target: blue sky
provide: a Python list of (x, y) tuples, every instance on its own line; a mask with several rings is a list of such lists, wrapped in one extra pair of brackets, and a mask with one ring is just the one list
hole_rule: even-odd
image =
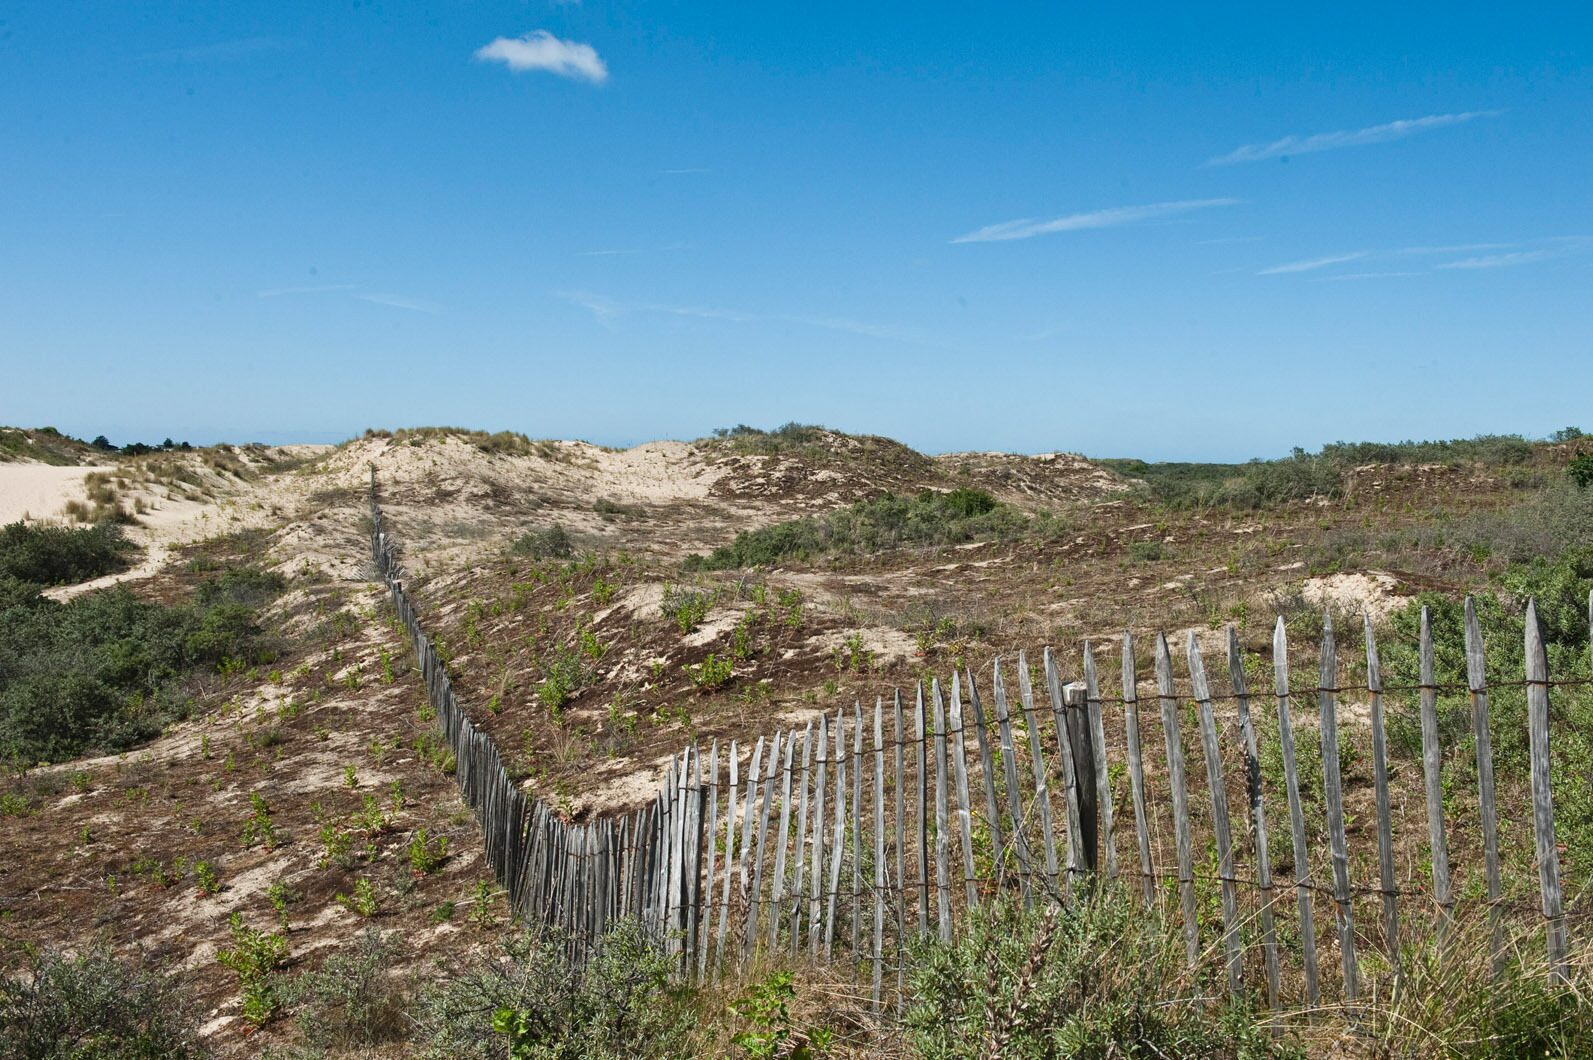
[(447, 423), (620, 444), (793, 419), (891, 435), (929, 451), (982, 448), (1235, 460), (1340, 439), (1425, 437), (1593, 425), (1592, 16), (1572, 5), (1200, 6), (1031, 5), (993, 12), (967, 6), (541, 3), (82, 4), (30, 1), (0, 10), (0, 420), (127, 439), (336, 440), (368, 427)]

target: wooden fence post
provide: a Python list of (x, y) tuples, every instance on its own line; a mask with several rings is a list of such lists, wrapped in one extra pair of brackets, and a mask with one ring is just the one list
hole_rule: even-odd
[[(1542, 915), (1545, 919), (1548, 964), (1551, 979), (1570, 981), (1566, 967), (1568, 944), (1561, 889), (1551, 785), (1548, 672), (1547, 659), (1534, 599), (1529, 601), (1525, 621), (1525, 643), (1531, 783), (1534, 817), (1535, 853), (1539, 874)], [(1593, 616), (1593, 595), (1590, 595), (1590, 616)]]
[(1275, 689), (1279, 719), (1279, 738), (1285, 773), (1285, 783), (1290, 815), (1293, 846), (1293, 872), (1299, 913), (1304, 983), (1308, 1010), (1315, 1009), (1320, 1001), (1316, 944), (1305, 822), (1300, 793), (1290, 703), (1289, 668), (1287, 653), (1287, 634), (1281, 614), (1274, 627), (1273, 654)]
[(1497, 977), (1502, 971), (1504, 956), (1504, 929), (1500, 899), (1502, 891), (1498, 847), (1494, 768), (1492, 757), (1484, 647), (1472, 597), (1467, 595), (1464, 606), (1468, 687), (1472, 703), (1481, 825), (1482, 829), (1489, 905), (1488, 914), (1491, 930), (1491, 952), (1493, 973)]
[(1269, 1007), (1276, 1012), (1279, 1008), (1281, 980), (1273, 907), (1274, 895), (1267, 823), (1265, 813), (1256, 734), (1250, 712), (1248, 687), (1236, 628), (1230, 623), (1227, 628), (1228, 657), (1231, 683), (1235, 696), (1245, 755), (1247, 796), (1253, 845), (1256, 852), (1258, 884), (1261, 895), (1260, 922)]
[(1355, 935), (1342, 795), (1336, 702), (1337, 688), (1337, 665), (1335, 640), (1330, 612), (1324, 612), (1323, 638), (1320, 659), (1319, 707), (1324, 786), (1334, 878), (1333, 885), (1344, 985), (1344, 1001), (1354, 1001), (1358, 995), (1358, 980)]
[(1237, 997), (1242, 991), (1242, 944), (1239, 933), (1235, 874), (1228, 804), (1219, 743), (1211, 697), (1195, 632), (1191, 630), (1187, 637), (1186, 651), (1193, 696), (1197, 702), (1213, 822), (1217, 845), (1227, 976), (1230, 994)]

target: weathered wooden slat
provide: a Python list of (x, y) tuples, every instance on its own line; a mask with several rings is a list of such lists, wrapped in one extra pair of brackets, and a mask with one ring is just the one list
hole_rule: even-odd
[(782, 734), (776, 733), (771, 743), (767, 764), (763, 773), (751, 889), (749, 896), (749, 909), (744, 940), (744, 952), (751, 956), (761, 936), (761, 918), (764, 907), (762, 900), (762, 879), (775, 778), (781, 752)]
[(1333, 890), (1344, 984), (1343, 999), (1351, 1002), (1358, 997), (1358, 968), (1342, 791), (1337, 713), (1337, 663), (1335, 639), (1330, 613), (1325, 612), (1320, 664), (1319, 700), (1324, 788), (1333, 871)]
[(1321, 1000), (1316, 951), (1316, 931), (1314, 922), (1305, 820), (1299, 789), (1297, 762), (1290, 704), (1289, 671), (1286, 628), (1280, 615), (1275, 625), (1273, 641), (1273, 661), (1278, 714), (1280, 747), (1284, 765), (1286, 793), (1289, 807), (1293, 845), (1293, 873), (1299, 913), (1303, 974), (1308, 1010), (1315, 1009)]
[(822, 906), (824, 870), (827, 864), (825, 860), (825, 802), (827, 771), (829, 756), (829, 733), (827, 715), (821, 713), (818, 738), (813, 825), (813, 839), (808, 926), (810, 956), (817, 956), (821, 942), (822, 930)]
[(997, 888), (1002, 882), (1005, 869), (1005, 844), (995, 786), (995, 772), (990, 749), (986, 719), (972, 669), (965, 669), (970, 704), (974, 713), (974, 724), (980, 759), (980, 763), (987, 813), (986, 823), (993, 855)]
[(883, 707), (882, 699), (877, 698), (874, 716), (875, 827), (874, 842), (874, 886), (871, 1001), (876, 1010), (880, 1007), (883, 969), (883, 936), (887, 882), (885, 850), (885, 758), (882, 721)]
[[(1525, 662), (1527, 685), (1530, 767), (1534, 822), (1535, 856), (1539, 873), (1541, 910), (1546, 926), (1547, 959), (1551, 978), (1569, 981), (1567, 966), (1568, 942), (1560, 877), (1551, 781), (1548, 666), (1535, 600), (1529, 600), (1525, 621)], [(1593, 618), (1593, 594), (1590, 594), (1590, 618)]]
[(840, 888), (845, 839), (846, 803), (847, 799), (846, 770), (847, 763), (844, 714), (840, 709), (836, 712), (835, 750), (836, 781), (835, 786), (834, 838), (830, 864), (823, 936), (823, 955), (826, 960), (831, 958), (835, 929), (837, 899)]
[(802, 913), (806, 898), (804, 874), (807, 862), (807, 830), (809, 799), (809, 776), (812, 748), (812, 724), (810, 720), (805, 727), (803, 740), (799, 787), (799, 796), (796, 839), (794, 851), (795, 871), (792, 893), (793, 897), (790, 918), (790, 951), (793, 957), (799, 951), (801, 935)]
[(1155, 881), (1149, 834), (1137, 691), (1137, 671), (1132, 633), (1125, 631), (1122, 638), (1121, 654), (1126, 754), (1128, 758), (1131, 800), (1134, 811), (1141, 886), (1146, 906), (1155, 904)]
[(1114, 837), (1114, 810), (1105, 740), (1103, 711), (1098, 677), (1091, 643), (1087, 640), (1084, 645), (1083, 654), (1084, 681), (1086, 686), (1086, 707), (1091, 738), (1099, 821), (1100, 844), (1104, 851), (1105, 872), (1108, 880), (1116, 880), (1118, 873)]
[(727, 810), (725, 820), (725, 856), (721, 903), (714, 958), (713, 979), (716, 983), (723, 967), (726, 940), (731, 919), (732, 875), (736, 862), (735, 851), (738, 784), (738, 757), (736, 740), (731, 740), (728, 761)]
[(786, 861), (791, 815), (791, 794), (793, 774), (793, 752), (796, 741), (794, 729), (786, 740), (782, 771), (779, 818), (774, 855), (774, 862), (767, 945), (771, 953), (778, 944), (780, 927), (784, 911), (786, 876)]
[(917, 880), (918, 899), (917, 910), (918, 930), (921, 935), (928, 932), (929, 878), (927, 779), (927, 762), (925, 732), (925, 707), (923, 684), (919, 681), (916, 691), (914, 715), (914, 733), (916, 764), (917, 768), (915, 777), (917, 838)]
[(1197, 703), (1214, 830), (1217, 846), (1227, 979), (1230, 994), (1237, 997), (1241, 994), (1243, 948), (1239, 933), (1235, 871), (1232, 846), (1230, 817), (1218, 735), (1211, 696), (1195, 631), (1191, 630), (1187, 636), (1186, 651), (1193, 696)]
[(951, 747), (955, 781), (956, 813), (960, 840), (966, 901), (969, 909), (977, 908), (979, 904), (977, 873), (972, 842), (971, 811), (968, 788), (964, 722), (961, 699), (960, 674), (954, 669), (952, 677), (949, 724), (951, 737)]
[(1053, 901), (1060, 901), (1059, 872), (1047, 770), (1042, 747), (1040, 719), (1036, 712), (1032, 685), (1025, 653), (1020, 650), (1018, 658), (1019, 693), (1028, 739), (1035, 790), (1035, 802), (1038, 808), (1045, 856), (1045, 890)]
[[(894, 877), (891, 891), (897, 929), (896, 940), (899, 948), (906, 933), (905, 906), (905, 824), (904, 801), (905, 779), (905, 736), (902, 701), (900, 689), (896, 689), (893, 696), (894, 714), (894, 821), (895, 828)], [(902, 974), (902, 964), (898, 961), (898, 980)]]
[(936, 775), (935, 790), (935, 867), (938, 914), (937, 925), (941, 941), (950, 943), (952, 936), (948, 839), (949, 833), (947, 780), (948, 764), (948, 753), (945, 710), (938, 679), (931, 679), (931, 694), (933, 713)]
[(1399, 923), (1392, 826), (1392, 814), (1389, 791), (1388, 759), (1380, 661), (1370, 612), (1363, 612), (1363, 619), (1367, 672), (1367, 684), (1371, 701), (1372, 753), (1378, 836), (1379, 876), (1387, 952), (1396, 981), (1403, 979), (1399, 940)]
[(1433, 882), (1433, 900), (1441, 912), (1436, 934), (1442, 946), (1453, 923), (1453, 899), (1443, 806), (1441, 770), (1442, 756), (1437, 716), (1437, 688), (1435, 672), (1435, 651), (1431, 632), (1429, 608), (1421, 608), (1419, 652), (1420, 664), (1420, 720), (1423, 750), (1423, 764), (1431, 871)]
[(1007, 700), (1001, 673), (1001, 661), (999, 656), (994, 660), (992, 682), (1008, 807), (1010, 813), (1012, 846), (1017, 860), (1021, 888), (1026, 906), (1031, 906), (1033, 901), (1032, 875), (1033, 871), (1026, 834), (1014, 743)]
[(864, 726), (860, 703), (854, 700), (854, 739), (853, 743), (852, 786), (852, 885), (850, 946), (854, 956), (860, 954), (861, 909), (863, 896), (863, 878), (862, 874), (863, 854), (863, 754)]
[(701, 927), (701, 939), (698, 946), (698, 976), (701, 980), (707, 972), (707, 959), (712, 936), (714, 884), (717, 858), (717, 820), (719, 785), (719, 751), (717, 737), (712, 741), (708, 775), (708, 797), (706, 890), (702, 904)]
[(738, 867), (737, 892), (740, 899), (741, 920), (739, 930), (743, 952), (753, 932), (749, 923), (752, 910), (751, 879), (751, 864), (754, 844), (753, 828), (757, 817), (758, 797), (763, 776), (765, 745), (765, 738), (760, 736), (756, 744), (748, 775), (743, 800), (743, 816)]
[(1258, 885), (1261, 899), (1260, 916), (1263, 955), (1269, 1007), (1276, 1011), (1280, 1006), (1281, 973), (1273, 908), (1275, 898), (1256, 733), (1250, 712), (1248, 687), (1236, 628), (1231, 623), (1227, 628), (1228, 659), (1231, 683), (1235, 697), (1245, 756), (1247, 801), (1252, 842), (1256, 857)]
[(1494, 770), (1491, 742), (1484, 648), (1473, 599), (1468, 595), (1465, 600), (1465, 644), (1468, 686), (1472, 703), (1480, 813), (1489, 906), (1488, 913), (1491, 932), (1491, 962), (1495, 977), (1502, 973), (1504, 960), (1504, 935), (1503, 910), (1499, 901), (1502, 888), (1498, 847), (1498, 833)]
[(1191, 968), (1197, 963), (1200, 949), (1193, 875), (1191, 830), (1178, 705), (1172, 672), (1171, 658), (1165, 636), (1157, 634), (1155, 665), (1167, 756), (1169, 786), (1171, 790), (1174, 818), (1178, 881), (1181, 901), (1187, 960)]

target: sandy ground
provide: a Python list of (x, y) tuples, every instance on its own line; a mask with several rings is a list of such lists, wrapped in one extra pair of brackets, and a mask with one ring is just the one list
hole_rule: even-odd
[(69, 500), (84, 498), (83, 478), (91, 472), (113, 470), (107, 466), (58, 466), (32, 463), (0, 462), (0, 526), (21, 520), (36, 521), (50, 521), (62, 519), (61, 510)]

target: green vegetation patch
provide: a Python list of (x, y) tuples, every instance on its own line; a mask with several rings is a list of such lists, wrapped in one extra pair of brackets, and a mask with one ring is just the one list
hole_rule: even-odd
[(1035, 520), (979, 490), (962, 488), (947, 492), (925, 491), (912, 498), (889, 494), (830, 512), (741, 533), (729, 544), (716, 549), (707, 556), (694, 555), (686, 560), (687, 569), (723, 570), (807, 560), (829, 554), (869, 554), (909, 545), (940, 546), (987, 538), (1009, 539), (1027, 532)]
[(284, 587), (280, 575), (242, 567), (201, 583), (188, 603), (172, 606), (143, 601), (123, 586), (58, 603), (40, 595), (36, 584), (0, 577), (0, 683), (0, 761), (21, 765), (66, 760), (91, 751), (120, 751), (158, 735), (166, 724), (191, 713), (190, 678), (205, 672), (231, 672), (274, 660), (277, 647), (258, 625), (258, 609)]
[(0, 527), (0, 582), (6, 579), (38, 585), (58, 585), (75, 583), (126, 569), (134, 546), (126, 540), (120, 527), (109, 523), (81, 529), (26, 524), (18, 522)]

